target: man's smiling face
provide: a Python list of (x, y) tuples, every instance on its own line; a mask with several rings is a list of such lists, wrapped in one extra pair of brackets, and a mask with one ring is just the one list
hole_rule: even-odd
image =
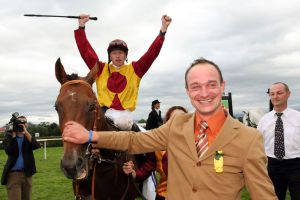
[(193, 106), (194, 106), (201, 116), (208, 118), (215, 114), (217, 110), (222, 108), (221, 103), (222, 95), (225, 88), (225, 83), (221, 81), (220, 76), (216, 68), (212, 65), (208, 63), (202, 63), (194, 66), (188, 73), (186, 78), (187, 84), (186, 91), (188, 95)]

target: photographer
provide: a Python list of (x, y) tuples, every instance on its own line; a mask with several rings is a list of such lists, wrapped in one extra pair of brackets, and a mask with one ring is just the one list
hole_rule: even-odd
[(2, 174), (1, 183), (2, 185), (6, 185), (8, 197), (8, 200), (31, 200), (32, 182), (32, 176), (36, 171), (35, 161), (34, 159), (33, 150), (40, 147), (39, 143), (30, 134), (26, 129), (27, 121), (26, 117), (22, 116), (18, 116), (18, 113), (14, 113), (7, 127), (5, 138), (3, 142), (6, 154), (8, 155), (8, 158)]

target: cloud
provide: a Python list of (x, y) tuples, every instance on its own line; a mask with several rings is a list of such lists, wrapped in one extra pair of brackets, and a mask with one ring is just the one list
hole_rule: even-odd
[(258, 0), (243, 2), (232, 0), (211, 1), (207, 0), (200, 1), (194, 0), (181, 1), (177, 0), (155, 1), (150, 0), (140, 1), (131, 0), (127, 1), (114, 0), (105, 2), (93, 1), (53, 1), (43, 2), (35, 0), (19, 1), (7, 2), (0, 12), (0, 44), (0, 66), (1, 70), (0, 83), (0, 126), (8, 122), (12, 112), (18, 111), (20, 114), (28, 116), (29, 121), (36, 123), (43, 121), (53, 121), (58, 122), (58, 118), (53, 107), (60, 85), (56, 80), (54, 73), (54, 66), (56, 59), (60, 57), (68, 73), (77, 73), (83, 76), (89, 71), (79, 55), (75, 42), (73, 30), (77, 28), (77, 20), (71, 19), (49, 18), (35, 18), (23, 17), (25, 13), (69, 15), (78, 15), (85, 12), (98, 17), (99, 21), (90, 21), (87, 25), (86, 30), (89, 40), (101, 59), (106, 61), (107, 57), (106, 49), (109, 42), (116, 38), (124, 39), (129, 47), (129, 61), (137, 60), (147, 49), (158, 33), (161, 25), (160, 19), (162, 14), (168, 13), (173, 19), (160, 54), (141, 82), (137, 108), (134, 114), (136, 119), (147, 118), (152, 100), (158, 99), (162, 102), (161, 107), (163, 115), (170, 106), (177, 105), (182, 105), (193, 111), (184, 88), (184, 74), (186, 69), (195, 58), (202, 57), (212, 60), (218, 64), (222, 70), (226, 81), (226, 92), (232, 92), (234, 112), (241, 112), (252, 107), (261, 107), (268, 110), (268, 98), (265, 92), (272, 82), (282, 81), (289, 84), (292, 94), (289, 104), (293, 108), (300, 109), (299, 89), (300, 85), (300, 68), (298, 59), (300, 46), (300, 3), (295, 0), (284, 2), (278, 0), (264, 1)]

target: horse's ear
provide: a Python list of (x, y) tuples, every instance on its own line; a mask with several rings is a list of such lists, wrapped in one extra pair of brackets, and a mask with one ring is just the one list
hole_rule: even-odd
[(64, 69), (64, 67), (61, 62), (60, 58), (58, 58), (55, 65), (55, 72), (57, 80), (62, 84), (64, 84), (68, 79), (67, 80), (67, 75)]
[(90, 71), (85, 78), (85, 79), (90, 85), (94, 85), (92, 84), (94, 83), (98, 73), (99, 68), (98, 63), (97, 61), (96, 63), (92, 69)]

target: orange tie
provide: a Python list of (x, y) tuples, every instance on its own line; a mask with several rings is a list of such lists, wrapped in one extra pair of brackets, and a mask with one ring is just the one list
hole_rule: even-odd
[(200, 131), (197, 136), (195, 141), (197, 153), (199, 158), (201, 158), (201, 157), (208, 149), (208, 141), (205, 131), (208, 127), (208, 125), (205, 121), (201, 121), (200, 124)]

